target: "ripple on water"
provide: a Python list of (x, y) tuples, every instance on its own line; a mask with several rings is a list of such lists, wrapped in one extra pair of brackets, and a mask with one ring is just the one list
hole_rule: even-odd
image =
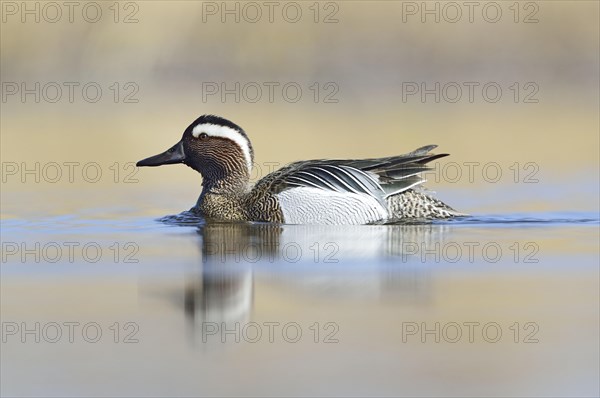
[[(402, 220), (393, 222), (378, 224), (376, 225), (428, 225), (426, 224), (441, 225), (464, 226), (475, 225), (479, 226), (486, 225), (494, 227), (505, 225), (509, 226), (513, 226), (521, 224), (525, 226), (533, 224), (560, 225), (567, 224), (565, 225), (579, 224), (596, 225), (600, 224), (600, 216), (596, 213), (534, 213), (530, 214), (522, 213), (517, 213), (513, 214), (487, 215), (475, 215), (460, 217), (448, 220), (422, 220), (418, 219)], [(184, 211), (178, 214), (165, 216), (155, 220), (168, 225), (191, 226), (201, 226), (206, 224), (206, 220), (190, 211)]]

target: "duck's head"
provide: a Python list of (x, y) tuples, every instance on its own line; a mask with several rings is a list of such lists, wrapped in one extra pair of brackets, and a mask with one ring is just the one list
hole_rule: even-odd
[(222, 179), (232, 175), (249, 178), (253, 162), (253, 151), (250, 141), (242, 128), (227, 119), (212, 115), (203, 115), (198, 118), (186, 128), (180, 141), (165, 152), (142, 160), (136, 163), (137, 167), (182, 163), (201, 173), (204, 179), (213, 180)]

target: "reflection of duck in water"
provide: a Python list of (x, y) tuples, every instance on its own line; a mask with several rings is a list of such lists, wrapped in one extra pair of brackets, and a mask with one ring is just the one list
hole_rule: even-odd
[(443, 241), (448, 225), (430, 225), (316, 226), (208, 222), (198, 227), (202, 264), (201, 273), (189, 277), (184, 292), (185, 312), (199, 329), (204, 321), (228, 324), (250, 321), (256, 283), (255, 278), (259, 276), (258, 286), (265, 284), (285, 292), (307, 292), (311, 296), (382, 299), (397, 302), (427, 304), (430, 300), (431, 290), (428, 267), (422, 260), (421, 253), (415, 253), (414, 248), (429, 252)]
[(207, 218), (229, 221), (260, 221), (293, 224), (365, 224), (406, 219), (440, 219), (463, 215), (440, 201), (416, 189), (424, 180), (418, 175), (429, 168), (425, 164), (448, 154), (429, 154), (435, 145), (425, 146), (407, 154), (383, 158), (354, 160), (316, 160), (295, 162), (262, 178), (252, 189), (248, 189), (253, 160), (253, 148), (244, 130), (228, 120), (213, 115), (203, 115), (187, 127), (180, 142), (165, 152), (138, 162), (136, 166), (156, 166), (182, 162), (203, 175), (203, 190), (193, 211)]
[[(185, 289), (184, 298), (185, 313), (192, 319), (199, 322), (234, 323), (248, 320), (252, 308), (254, 283), (252, 270), (245, 260), (246, 252), (256, 243), (260, 244), (260, 250), (268, 251), (272, 247), (269, 243), (278, 237), (280, 227), (270, 224), (261, 224), (255, 225), (243, 223), (206, 223), (199, 227), (198, 232), (202, 239), (201, 243), (202, 267), (201, 274), (188, 282)], [(185, 214), (169, 219), (169, 223), (186, 220)], [(276, 254), (268, 254), (274, 258)]]
[(253, 279), (251, 269), (239, 270), (224, 270), (217, 267), (211, 267), (211, 269), (204, 270), (201, 276), (187, 283), (184, 294), (184, 306), (186, 314), (192, 319), (197, 319), (201, 322), (238, 322), (248, 320), (252, 308), (253, 294)]
[[(289, 263), (311, 263), (334, 264), (341, 262), (396, 260), (406, 262), (409, 258), (442, 243), (450, 227), (445, 224), (433, 224), (346, 226), (302, 225), (286, 225), (263, 223), (226, 223), (208, 222), (198, 226), (198, 232), (202, 239), (202, 256), (204, 264), (245, 264), (282, 262)], [(177, 223), (187, 217), (183, 213), (168, 221)]]

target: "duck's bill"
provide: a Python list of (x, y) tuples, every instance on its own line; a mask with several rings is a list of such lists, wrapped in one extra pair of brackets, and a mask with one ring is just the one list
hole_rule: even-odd
[(183, 163), (185, 160), (185, 154), (183, 148), (183, 144), (181, 141), (175, 145), (168, 150), (162, 153), (142, 160), (137, 162), (136, 166), (139, 167), (149, 166), (151, 167), (164, 165), (169, 164)]

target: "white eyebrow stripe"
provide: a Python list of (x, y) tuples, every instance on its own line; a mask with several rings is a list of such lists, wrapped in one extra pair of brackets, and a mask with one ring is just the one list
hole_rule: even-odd
[(241, 149), (244, 155), (247, 165), (249, 174), (251, 173), (252, 167), (252, 160), (248, 140), (244, 137), (236, 130), (229, 127), (208, 123), (200, 124), (194, 127), (191, 134), (197, 139), (201, 133), (205, 133), (210, 136), (217, 137), (226, 138), (236, 143)]

